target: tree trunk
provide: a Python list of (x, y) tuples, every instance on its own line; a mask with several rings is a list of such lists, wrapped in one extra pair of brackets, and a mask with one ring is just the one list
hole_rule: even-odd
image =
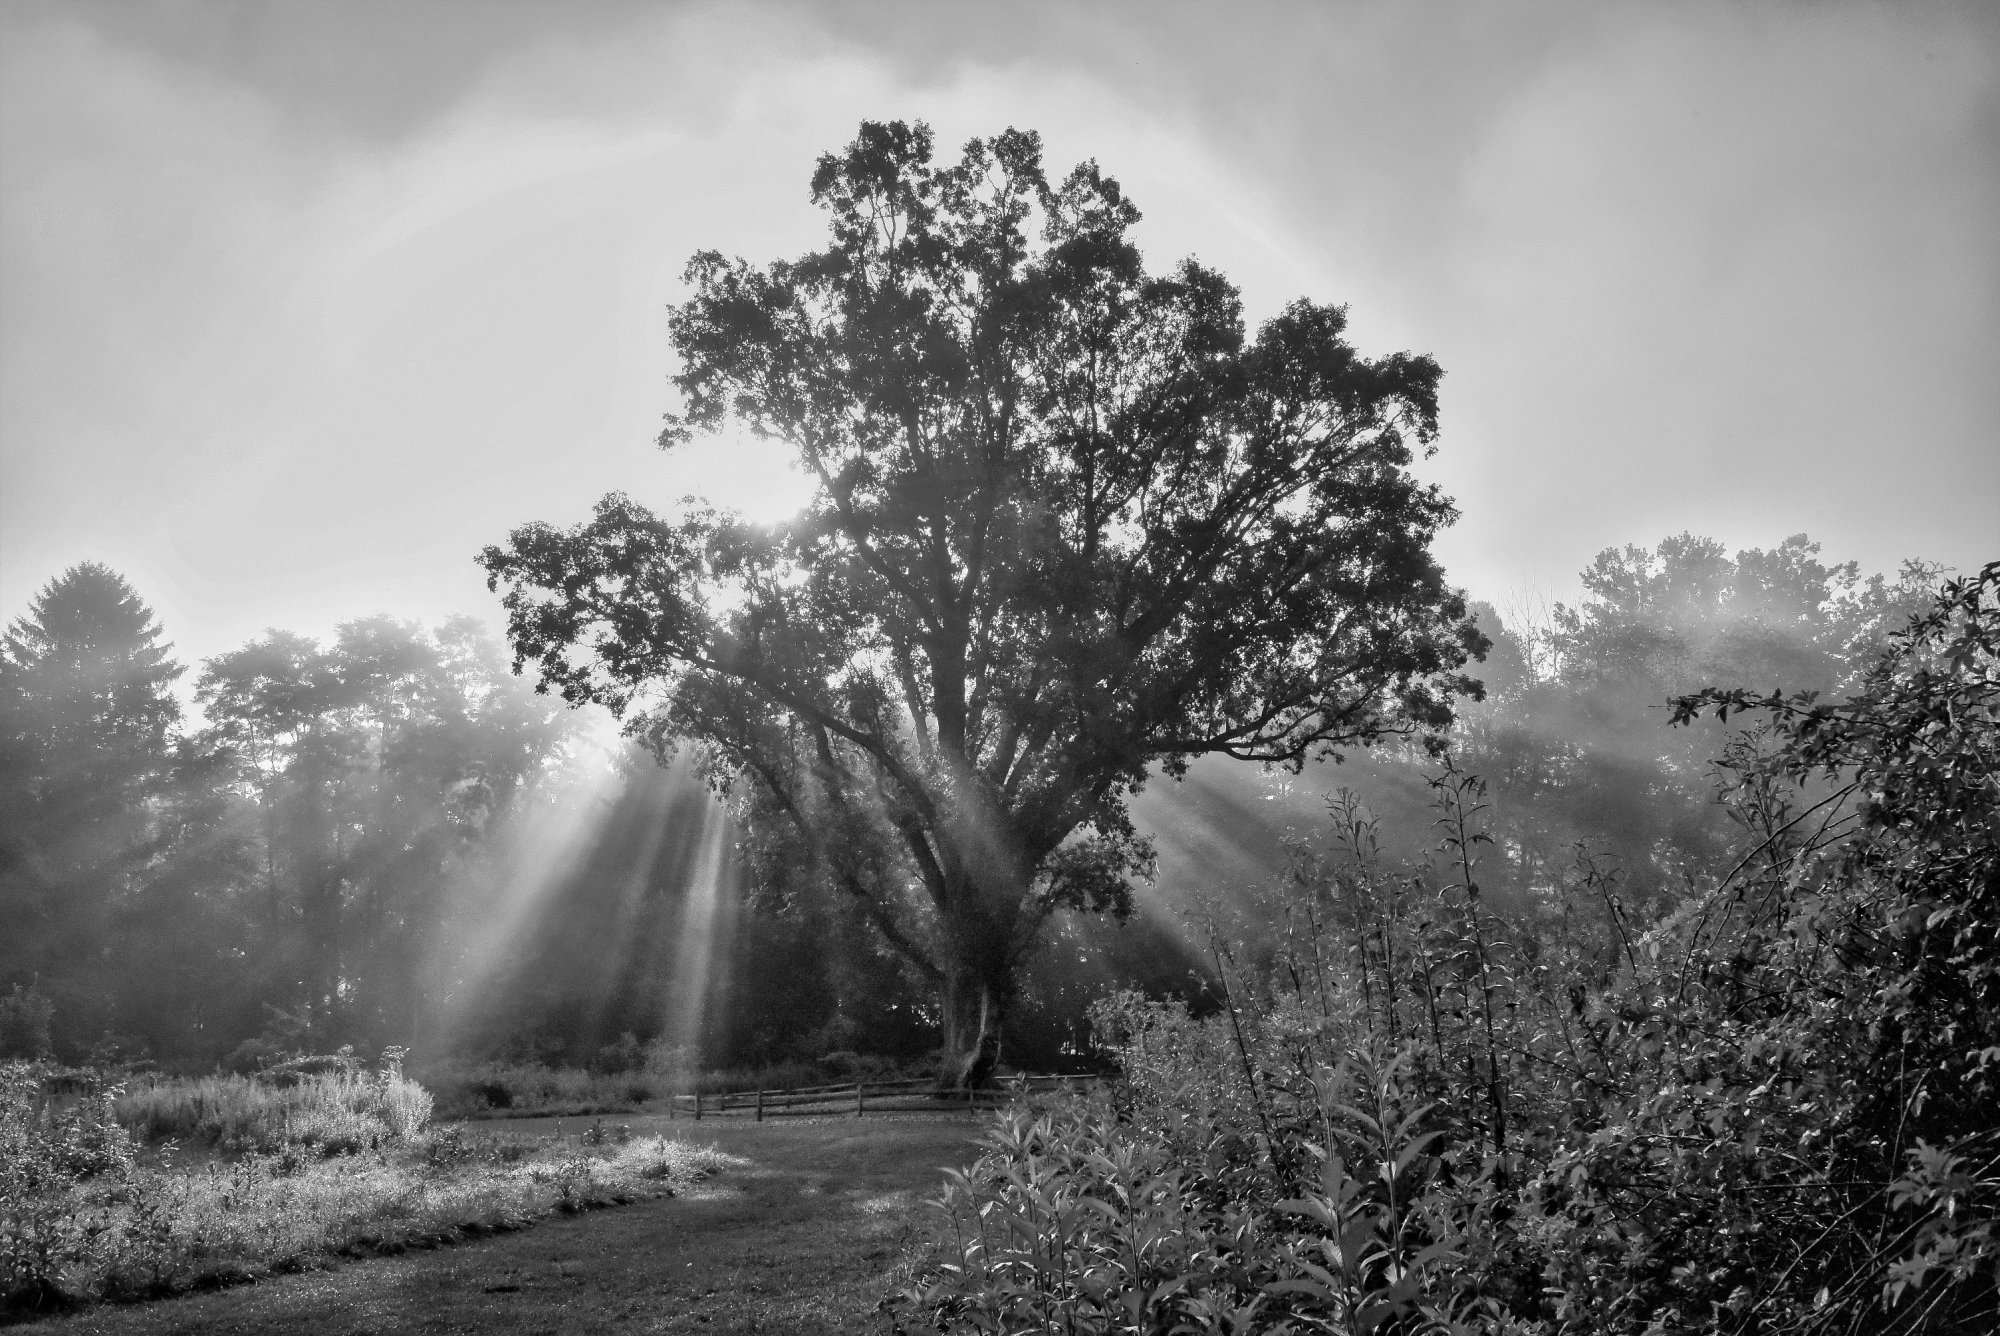
[(1016, 926), (1031, 885), (1033, 860), (1025, 856), (1019, 835), (1006, 813), (985, 804), (975, 779), (966, 780), (951, 821), (932, 833), (938, 845), (944, 892), (936, 904), (942, 920), (942, 1011), (944, 1058), (939, 1077), (940, 1089), (962, 1093), (990, 1087), (1001, 1057), (1002, 1029), (1015, 990)]
[(1011, 990), (993, 961), (953, 961), (947, 968), (942, 990), (944, 1045), (944, 1062), (939, 1075), (939, 1090), (961, 1094), (990, 1086), (1001, 1055), (1001, 1031)]

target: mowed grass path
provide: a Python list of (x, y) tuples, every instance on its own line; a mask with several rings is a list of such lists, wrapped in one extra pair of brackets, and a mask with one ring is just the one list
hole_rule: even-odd
[[(816, 1333), (851, 1333), (881, 1329), (874, 1310), (921, 1222), (920, 1202), (940, 1191), (940, 1168), (969, 1164), (983, 1119), (950, 1115), (920, 1118), (819, 1118), (755, 1123), (730, 1119), (606, 1118), (645, 1135), (663, 1134), (718, 1148), (752, 1162), (724, 1172), (687, 1195), (548, 1220), (523, 1231), (436, 1250), (342, 1264), (333, 1270), (281, 1277), (248, 1286), (134, 1306), (96, 1308), (14, 1329), (57, 1336), (284, 1333), (288, 1336), (386, 1336), (390, 1333)], [(557, 1120), (516, 1120), (509, 1132), (554, 1132)], [(577, 1134), (589, 1120), (568, 1119), (563, 1130)]]

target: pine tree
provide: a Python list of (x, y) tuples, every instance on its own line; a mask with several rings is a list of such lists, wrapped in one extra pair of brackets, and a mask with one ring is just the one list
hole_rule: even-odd
[(169, 688), (182, 671), (150, 610), (122, 576), (100, 564), (86, 561), (49, 582), (0, 640), (0, 858), (0, 913), (11, 926), (0, 949), (0, 984), (27, 983), (38, 977), (54, 1004), (59, 1047), (103, 1028), (110, 1015), (104, 966), (113, 917), (152, 857), (155, 828), (153, 805), (168, 779), (180, 704)]

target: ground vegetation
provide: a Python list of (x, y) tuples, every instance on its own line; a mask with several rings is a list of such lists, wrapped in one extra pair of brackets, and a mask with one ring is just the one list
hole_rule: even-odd
[(0, 1067), (0, 1321), (97, 1301), (155, 1298), (327, 1265), (334, 1260), (432, 1246), (524, 1226), (542, 1217), (673, 1194), (733, 1163), (719, 1152), (597, 1121), (543, 1134), (489, 1133), (430, 1123), (431, 1096), (391, 1064), (371, 1073), (344, 1067), (264, 1077), (155, 1082), (128, 1091), (105, 1083), (98, 1073), (18, 1063)]
[(1503, 912), (1482, 891), (1492, 851), (1484, 783), (1452, 767), (1433, 778), (1437, 840), (1421, 863), (1386, 861), (1358, 804), (1339, 806), (1336, 857), (1300, 864), (1261, 915), (1280, 929), (1253, 949), (1219, 917), (1209, 921), (1218, 1007), (1209, 1015), (1127, 994), (1098, 1011), (1123, 1076), (1113, 1095), (1000, 1127), (984, 1159), (946, 1192), (930, 1278), (904, 1295), (905, 1330), (1553, 1332), (1981, 1332), (1999, 1319), (2000, 1003), (1993, 957), (2000, 886), (2000, 564), (1946, 586), (1839, 695), (1710, 689), (1679, 697), (1672, 716), (1755, 720), (1729, 747), (1724, 797), (1741, 833), (1734, 864), (1655, 911), (1634, 908), (1586, 861), (1539, 904)]

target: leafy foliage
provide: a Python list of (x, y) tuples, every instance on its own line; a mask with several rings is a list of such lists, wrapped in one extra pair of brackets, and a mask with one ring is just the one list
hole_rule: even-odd
[[(1710, 689), (1676, 701), (1675, 716), (1754, 714), (1764, 725), (1731, 749), (1727, 798), (1745, 833), (1735, 869), (1650, 917), (1634, 911), (1588, 858), (1573, 866), (1557, 893), (1519, 913), (1499, 914), (1477, 891), (1484, 830), (1482, 786), (1449, 768), (1435, 784), (1440, 840), (1427, 863), (1397, 868), (1379, 857), (1368, 816), (1351, 799), (1336, 807), (1337, 849), (1301, 864), (1266, 911), (1284, 930), (1264, 939), (1213, 929), (1220, 1009), (1208, 1018), (1127, 998), (1100, 1014), (1122, 1073), (1119, 1105), (1078, 1110), (998, 1139), (977, 1171), (947, 1195), (935, 1276), (908, 1299), (914, 1317), (953, 1330), (1009, 1330), (1076, 1317), (1079, 1330), (1306, 1330), (1618, 1332), (1981, 1332), (1999, 1320), (2000, 1000), (1995, 991), (2000, 894), (2000, 564), (1944, 587), (1842, 699)], [(1162, 1192), (1119, 1195), (1120, 1160), (1104, 1146), (1149, 1147), (1148, 1172), (1172, 1171), (1175, 1204), (1197, 1183), (1212, 1208), (1192, 1226), (1162, 1214)], [(1154, 1236), (1176, 1239), (1168, 1280), (1118, 1260)], [(1042, 1222), (1058, 1206), (1078, 1214), (1078, 1246), (1065, 1252)], [(1157, 1293), (1178, 1306), (1155, 1322), (1126, 1316)], [(1271, 1223), (1290, 1209), (1312, 1224), (1291, 1237)]]
[(1720, 542), (1684, 533), (1647, 547), (1606, 548), (1580, 573), (1586, 596), (1575, 606), (1513, 609), (1506, 626), (1491, 608), (1481, 608), (1482, 624), (1496, 641), (1487, 665), (1488, 700), (1463, 711), (1454, 742), (1459, 761), (1490, 784), (1496, 858), (1488, 863), (1485, 880), (1500, 897), (1542, 895), (1564, 877), (1579, 844), (1587, 845), (1633, 906), (1656, 907), (1686, 891), (1690, 878), (1721, 875), (1735, 858), (1729, 851), (1737, 832), (1727, 808), (1714, 801), (1710, 762), (1725, 748), (1730, 730), (1710, 722), (1670, 730), (1668, 700), (1716, 682), (1827, 693), (1851, 688), (1894, 630), (1931, 601), (1939, 569), (1910, 561), (1896, 579), (1861, 578), (1856, 563), (1826, 564), (1805, 534), (1771, 548), (1726, 552)]

